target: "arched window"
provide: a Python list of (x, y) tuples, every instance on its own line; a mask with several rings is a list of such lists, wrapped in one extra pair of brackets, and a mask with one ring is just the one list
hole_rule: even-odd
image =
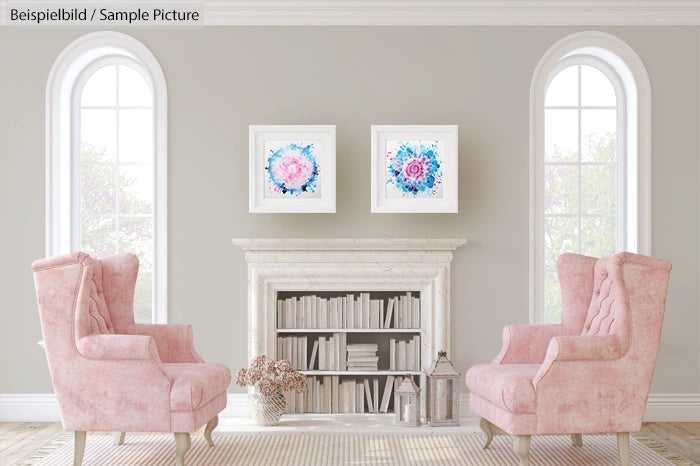
[(166, 238), (166, 93), (164, 76), (153, 55), (141, 44), (129, 36), (110, 31), (85, 35), (68, 46), (54, 64), (47, 87), (47, 252), (50, 256), (80, 249), (98, 257), (121, 252), (130, 252), (138, 255), (140, 264), (135, 296), (135, 317), (138, 322), (165, 322), (167, 291)]
[(596, 257), (606, 256), (622, 251), (649, 253), (650, 238), (649, 163), (650, 92), (648, 78), (640, 59), (627, 45), (610, 35), (596, 32), (585, 32), (572, 35), (555, 44), (542, 59), (534, 75), (531, 90), (532, 133), (531, 162), (532, 263), (531, 278), (532, 290), (531, 317), (535, 322), (558, 323), (561, 317), (561, 294), (556, 269), (556, 260), (563, 252), (575, 252)]

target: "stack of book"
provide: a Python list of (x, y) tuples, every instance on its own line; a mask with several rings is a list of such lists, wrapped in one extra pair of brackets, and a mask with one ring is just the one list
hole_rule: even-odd
[(364, 343), (362, 344), (350, 344), (346, 345), (347, 349), (347, 370), (352, 371), (377, 371), (379, 357), (377, 356), (378, 344), (374, 343)]

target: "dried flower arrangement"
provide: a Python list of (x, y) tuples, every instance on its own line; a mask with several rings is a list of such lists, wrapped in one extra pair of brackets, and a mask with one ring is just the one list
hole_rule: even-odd
[(289, 360), (274, 361), (268, 358), (264, 355), (259, 355), (253, 360), (248, 369), (242, 368), (238, 370), (235, 382), (240, 386), (251, 386), (256, 387), (261, 394), (266, 397), (271, 396), (278, 391), (290, 391), (294, 390), (299, 393), (303, 392), (307, 386), (307, 377), (293, 369)]

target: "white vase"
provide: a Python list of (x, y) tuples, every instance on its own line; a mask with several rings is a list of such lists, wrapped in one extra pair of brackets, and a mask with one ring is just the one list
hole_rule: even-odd
[(286, 411), (286, 400), (281, 390), (279, 390), (270, 396), (264, 396), (256, 389), (251, 397), (252, 415), (252, 419), (256, 424), (264, 426), (273, 426), (278, 424), (281, 416)]

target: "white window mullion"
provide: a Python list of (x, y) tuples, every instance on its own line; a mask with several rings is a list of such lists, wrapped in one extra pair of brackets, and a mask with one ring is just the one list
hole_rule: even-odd
[(119, 190), (120, 150), (120, 98), (119, 91), (120, 87), (119, 82), (119, 78), (120, 74), (119, 69), (119, 65), (115, 65), (115, 71), (116, 75), (115, 80), (115, 93), (116, 97), (115, 106), (115, 170), (114, 177), (115, 199), (115, 222), (116, 252), (121, 253), (120, 228), (120, 194)]
[(578, 80), (577, 81), (577, 100), (578, 104), (577, 109), (578, 117), (577, 140), (578, 158), (577, 168), (578, 176), (578, 236), (578, 253), (582, 253), (582, 237), (583, 227), (582, 216), (583, 212), (582, 205), (582, 95), (582, 79), (581, 66), (580, 63), (577, 67)]

